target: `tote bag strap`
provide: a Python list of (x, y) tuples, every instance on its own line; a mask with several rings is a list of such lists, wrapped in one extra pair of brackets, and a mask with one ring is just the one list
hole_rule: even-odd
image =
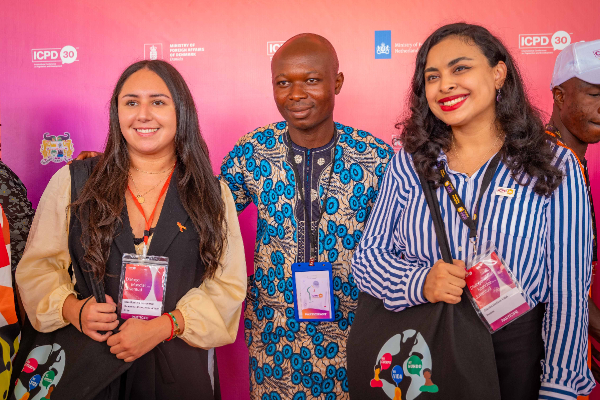
[(448, 239), (443, 220), (441, 216), (440, 207), (433, 182), (429, 181), (420, 173), (418, 173), (419, 180), (423, 190), (432, 218), (443, 260), (447, 263), (452, 264), (453, 260), (451, 253)]

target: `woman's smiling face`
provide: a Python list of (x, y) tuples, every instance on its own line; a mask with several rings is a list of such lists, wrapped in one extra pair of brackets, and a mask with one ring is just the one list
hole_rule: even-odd
[(177, 129), (177, 120), (175, 106), (172, 96), (165, 82), (154, 72), (147, 69), (141, 69), (133, 74), (126, 80), (118, 97), (118, 112), (121, 131), (128, 144), (129, 149), (139, 154), (152, 155), (161, 154), (165, 152), (174, 152), (174, 139)]
[(450, 36), (432, 47), (428, 54), (424, 72), (425, 86), (425, 92), (429, 107), (435, 116), (448, 125), (455, 127), (461, 127), (476, 121), (493, 121), (495, 117), (496, 90), (501, 87), (506, 75), (506, 65), (501, 61), (494, 67), (490, 66), (487, 58), (477, 46), (468, 42), (464, 37)]

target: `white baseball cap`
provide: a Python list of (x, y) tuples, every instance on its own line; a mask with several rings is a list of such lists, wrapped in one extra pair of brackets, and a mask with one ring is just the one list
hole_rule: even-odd
[(574, 77), (578, 78), (586, 82), (593, 84), (600, 84), (600, 39), (595, 41), (574, 43), (569, 45), (562, 50), (557, 57), (551, 83), (551, 89), (561, 84)]

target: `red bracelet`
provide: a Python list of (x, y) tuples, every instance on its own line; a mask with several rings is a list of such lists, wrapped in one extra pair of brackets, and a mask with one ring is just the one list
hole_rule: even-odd
[(164, 313), (161, 315), (165, 316), (165, 314), (168, 318), (171, 324), (171, 334), (169, 338), (164, 341), (171, 341), (173, 337), (174, 333), (174, 324), (171, 318), (168, 313)]

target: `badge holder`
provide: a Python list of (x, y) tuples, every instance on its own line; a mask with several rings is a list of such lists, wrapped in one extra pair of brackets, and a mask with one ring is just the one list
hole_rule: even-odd
[(332, 274), (332, 265), (328, 262), (315, 262), (313, 263), (296, 263), (292, 264), (292, 275), (294, 295), (294, 299), (295, 317), (297, 321), (334, 321), (335, 317)]
[(527, 302), (527, 296), (518, 281), (507, 267), (494, 246), (489, 242), (485, 242), (480, 249), (469, 261), (467, 268), (466, 282), (469, 289), (468, 296), (478, 315), (490, 333), (494, 333), (523, 315), (531, 309)]
[(149, 320), (161, 316), (164, 309), (164, 295), (166, 290), (168, 263), (168, 257), (156, 256), (148, 256), (126, 253), (122, 258), (118, 307), (118, 311), (122, 319), (134, 318), (144, 320)]

